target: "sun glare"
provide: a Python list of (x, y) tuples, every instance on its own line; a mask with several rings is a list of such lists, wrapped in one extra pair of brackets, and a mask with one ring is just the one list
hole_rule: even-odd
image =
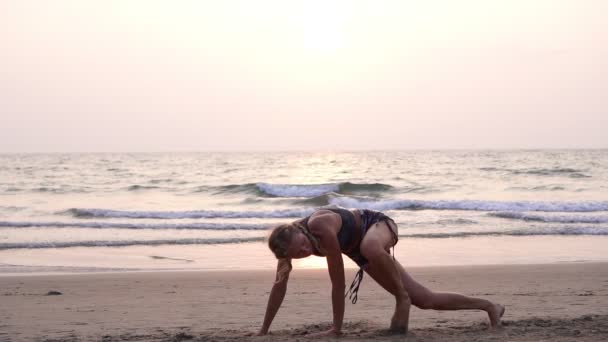
[(306, 49), (311, 50), (308, 52), (323, 54), (335, 53), (346, 44), (346, 15), (345, 11), (340, 11), (338, 7), (334, 4), (323, 3), (314, 1), (306, 4), (297, 15), (294, 23), (301, 34), (302, 46)]
[(336, 30), (333, 26), (330, 30), (326, 27), (310, 27), (305, 30), (303, 37), (304, 46), (309, 49), (314, 50), (317, 52), (325, 53), (334, 52), (340, 48), (344, 42), (344, 38), (341, 31)]
[[(313, 255), (309, 257), (300, 259), (293, 259), (292, 261), (294, 268), (301, 269), (327, 269), (327, 263), (326, 258), (322, 257), (318, 257)], [(356, 264), (346, 257), (343, 258), (344, 266), (347, 268), (359, 268)]]
[(300, 259), (296, 259), (292, 260), (293, 265), (297, 268), (310, 269), (320, 269), (327, 268), (327, 263), (325, 258), (315, 256), (311, 256), (309, 257)]

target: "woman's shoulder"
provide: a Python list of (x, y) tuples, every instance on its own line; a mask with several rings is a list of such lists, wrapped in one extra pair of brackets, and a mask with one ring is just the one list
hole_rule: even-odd
[(341, 226), (341, 219), (340, 215), (328, 209), (320, 208), (308, 217), (307, 224), (311, 232), (315, 232), (319, 233), (328, 229), (337, 232), (336, 229), (337, 227), (338, 231)]
[(342, 210), (350, 211), (348, 210), (350, 209), (345, 208), (335, 205), (327, 205), (329, 206), (320, 207), (315, 209), (315, 210), (310, 216), (316, 215), (331, 214), (339, 215), (338, 213)]
[(332, 215), (333, 216), (338, 216), (340, 215), (333, 211), (328, 208), (320, 208), (315, 210), (312, 214), (307, 217), (309, 222), (314, 220), (318, 221), (319, 220), (323, 221), (326, 220), (331, 220)]

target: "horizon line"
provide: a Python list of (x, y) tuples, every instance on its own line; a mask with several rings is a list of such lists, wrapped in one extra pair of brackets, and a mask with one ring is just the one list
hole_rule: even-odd
[(571, 151), (578, 150), (608, 150), (608, 147), (514, 147), (512, 148), (406, 148), (358, 149), (257, 149), (236, 149), (216, 150), (212, 149), (206, 150), (160, 150), (150, 151), (134, 150), (112, 151), (26, 151), (16, 152), (0, 151), (0, 155), (27, 154), (147, 154), (180, 153), (292, 153), (296, 152), (317, 153), (336, 153), (371, 152), (411, 152), (422, 151), (426, 152), (439, 151), (500, 151), (504, 152), (509, 151), (562, 151), (567, 150)]

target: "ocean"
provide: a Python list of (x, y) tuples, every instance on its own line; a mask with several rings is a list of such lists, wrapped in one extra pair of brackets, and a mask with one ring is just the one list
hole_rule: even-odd
[[(395, 219), (399, 227), (400, 240), (395, 249), (396, 256), (403, 265), (450, 265), (608, 261), (608, 150), (473, 150), (467, 151), (440, 150), (436, 151), (291, 152), (14, 154), (0, 155), (0, 274), (153, 270), (221, 270), (274, 268), (276, 263), (264, 242), (271, 226), (308, 215), (317, 208), (329, 205), (380, 210)], [(294, 262), (295, 267), (324, 267), (324, 259), (313, 257)], [(356, 267), (348, 260), (346, 267)]]

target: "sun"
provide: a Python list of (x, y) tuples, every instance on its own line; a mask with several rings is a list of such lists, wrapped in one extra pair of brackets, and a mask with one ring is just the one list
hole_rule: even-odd
[(314, 23), (303, 27), (302, 37), (303, 47), (313, 52), (324, 53), (334, 53), (344, 47), (345, 41), (345, 33), (342, 27), (340, 27), (338, 23), (333, 23), (328, 21), (315, 20)]
[(333, 54), (344, 48), (347, 42), (347, 24), (348, 14), (345, 10), (333, 3), (315, 1), (305, 2), (303, 7), (299, 8), (299, 11), (295, 17), (295, 24), (299, 32), (303, 48), (307, 50), (311, 53), (326, 54)]
[(326, 53), (335, 52), (343, 46), (344, 38), (339, 30), (330, 30), (326, 28), (314, 27), (306, 30), (303, 35), (303, 46), (307, 49), (322, 53)]

